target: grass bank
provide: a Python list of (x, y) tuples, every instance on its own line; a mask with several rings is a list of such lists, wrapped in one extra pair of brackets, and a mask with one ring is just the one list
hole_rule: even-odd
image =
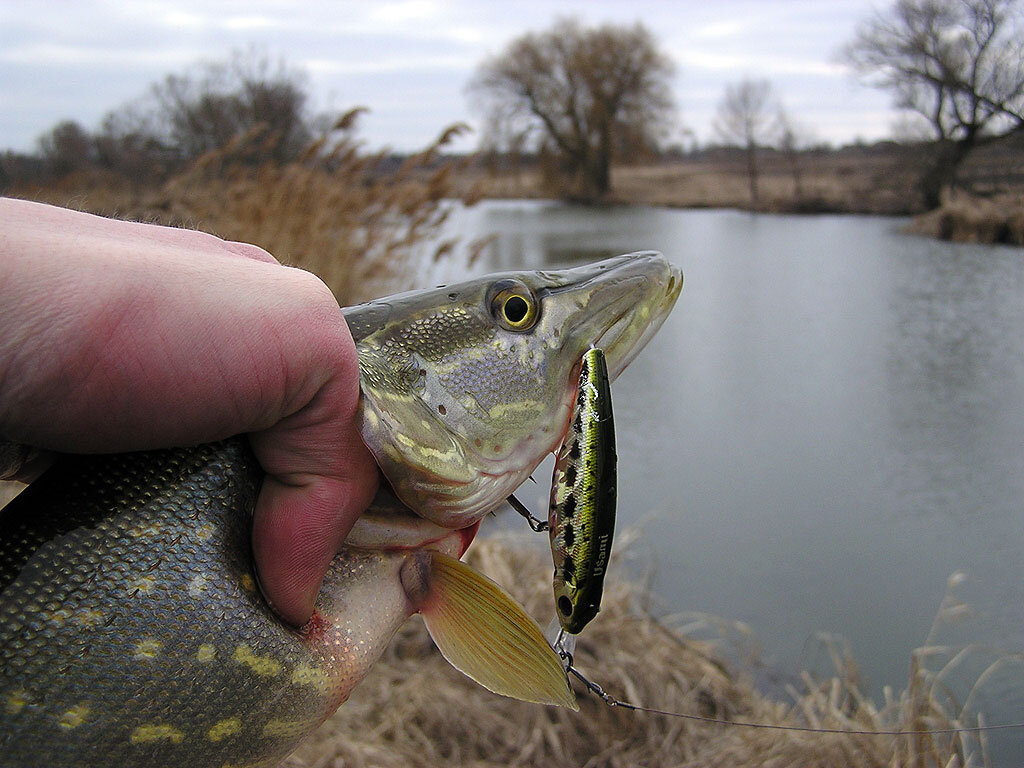
[(942, 240), (971, 243), (991, 243), (1024, 246), (1024, 195), (1005, 195), (987, 199), (974, 197), (964, 194), (958, 194), (948, 197), (939, 209), (915, 217), (906, 228), (908, 232)]

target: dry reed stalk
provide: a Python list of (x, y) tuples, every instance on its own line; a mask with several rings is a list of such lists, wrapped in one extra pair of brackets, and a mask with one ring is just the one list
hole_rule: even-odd
[[(365, 154), (350, 133), (357, 110), (338, 121), (334, 138), (316, 141), (299, 160), (281, 166), (257, 161), (267, 155), (266, 140), (258, 131), (239, 137), (224, 149), (208, 154), (164, 187), (157, 207), (172, 220), (228, 238), (258, 244), (286, 263), (308, 269), (323, 278), (343, 304), (364, 300), (394, 287), (394, 279), (410, 264), (415, 245), (437, 236), (451, 209), (447, 201), (455, 195), (451, 179), (453, 166), (439, 157), (444, 146), (464, 129), (458, 125), (448, 129), (431, 146), (403, 160), (396, 169), (387, 153)], [(439, 252), (452, 248), (451, 242), (442, 242), (434, 249)]]
[[(486, 768), (501, 766), (852, 766), (898, 768), (980, 764), (977, 741), (969, 738), (873, 736), (756, 730), (703, 723), (609, 708), (595, 697), (581, 694), (579, 713), (513, 701), (485, 691), (449, 667), (434, 648), (421, 622), (416, 618), (405, 625), (385, 655), (348, 702), (285, 764), (293, 768), (319, 766), (452, 766)], [(792, 704), (774, 701), (758, 692), (745, 674), (732, 670), (712, 643), (690, 639), (643, 612), (644, 591), (626, 577), (620, 560), (616, 563), (600, 615), (581, 636), (576, 652), (576, 665), (616, 697), (661, 709), (757, 723), (865, 730), (948, 727), (959, 714), (949, 712), (920, 658), (907, 692), (878, 709), (860, 693), (849, 677), (850, 662), (840, 658), (837, 677), (818, 682), (805, 675), (802, 689), (791, 688)], [(509, 536), (478, 541), (468, 552), (468, 561), (506, 587), (544, 625), (550, 616), (550, 565), (542, 553), (519, 538)]]

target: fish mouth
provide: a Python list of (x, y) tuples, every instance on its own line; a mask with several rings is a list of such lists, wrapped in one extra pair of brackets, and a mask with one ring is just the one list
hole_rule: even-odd
[(614, 379), (626, 368), (660, 328), (676, 302), (683, 284), (682, 271), (657, 252), (640, 252), (610, 259), (595, 265), (596, 274), (588, 280), (575, 286), (574, 290), (579, 291), (589, 311), (589, 316), (572, 326), (569, 332), (577, 339), (578, 357), (590, 346), (601, 348), (606, 357), (610, 378)]

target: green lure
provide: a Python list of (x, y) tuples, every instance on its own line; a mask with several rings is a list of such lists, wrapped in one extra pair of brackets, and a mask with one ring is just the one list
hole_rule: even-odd
[(602, 349), (591, 348), (582, 357), (578, 388), (568, 432), (557, 457), (552, 480), (548, 525), (554, 568), (553, 584), (557, 617), (565, 633), (578, 634), (598, 613), (614, 533), (616, 506), (616, 451), (609, 374)]

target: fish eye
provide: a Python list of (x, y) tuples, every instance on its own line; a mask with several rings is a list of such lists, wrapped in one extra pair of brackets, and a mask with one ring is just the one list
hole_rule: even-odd
[(573, 608), (571, 600), (563, 594), (557, 601), (557, 606), (561, 614), (567, 617), (571, 615)]
[(537, 300), (527, 286), (516, 280), (503, 280), (492, 287), (492, 296), (490, 300), (490, 307), (492, 314), (501, 326), (510, 331), (521, 332), (529, 330), (536, 324), (538, 313), (538, 307)]

